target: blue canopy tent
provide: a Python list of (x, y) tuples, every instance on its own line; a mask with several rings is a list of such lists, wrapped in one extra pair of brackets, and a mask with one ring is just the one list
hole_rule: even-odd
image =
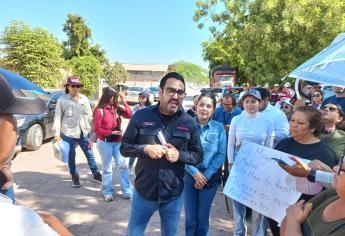
[(332, 85), (336, 86), (345, 87), (345, 33), (341, 33), (335, 38), (329, 46), (301, 65), (291, 72), (287, 77), (292, 77), (297, 79), (296, 84), (298, 83), (298, 80), (304, 80), (311, 81), (328, 85)]

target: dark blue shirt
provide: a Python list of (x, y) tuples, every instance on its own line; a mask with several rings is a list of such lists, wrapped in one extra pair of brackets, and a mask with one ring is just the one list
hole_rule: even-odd
[[(135, 188), (143, 198), (153, 201), (164, 202), (171, 201), (177, 198), (182, 194), (183, 188), (183, 181), (185, 164), (195, 165), (202, 161), (203, 153), (200, 137), (199, 130), (194, 119), (181, 109), (174, 116), (165, 116), (160, 113), (158, 105), (153, 105), (137, 111), (130, 121), (124, 134), (120, 148), (120, 151), (123, 156), (134, 156), (138, 157), (137, 164), (135, 170), (136, 177), (134, 182)], [(179, 152), (179, 158), (177, 162), (171, 163), (164, 157), (157, 159), (151, 159), (144, 151), (145, 146), (149, 144), (161, 144), (157, 136), (159, 130), (162, 132), (167, 142), (173, 145)]]
[(213, 119), (223, 124), (224, 125), (230, 125), (233, 118), (234, 117), (240, 114), (241, 114), (242, 110), (240, 108), (236, 107), (235, 106), (231, 112), (225, 112), (223, 106), (219, 106), (221, 107), (216, 108), (214, 115), (213, 114)]

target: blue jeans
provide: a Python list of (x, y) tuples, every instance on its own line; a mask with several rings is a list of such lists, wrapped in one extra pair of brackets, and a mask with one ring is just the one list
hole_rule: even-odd
[(194, 189), (195, 180), (190, 176), (185, 174), (184, 181), (184, 198), (185, 220), (185, 236), (204, 236), (208, 235), (209, 225), (209, 215), (210, 211), (217, 189), (218, 185), (210, 187), (205, 187), (200, 190)]
[[(246, 213), (246, 209), (247, 207), (241, 203), (234, 200), (233, 201), (234, 223), (235, 223), (234, 236), (245, 236), (247, 232)], [(252, 211), (252, 235), (255, 236), (266, 236), (267, 234), (267, 221), (266, 217), (253, 210)]]
[(177, 198), (177, 199), (167, 202), (150, 201), (140, 196), (140, 194), (135, 190), (134, 190), (131, 209), (131, 213), (127, 230), (127, 236), (143, 236), (147, 225), (151, 217), (156, 210), (160, 211), (159, 212), (161, 223), (161, 236), (176, 236), (178, 232), (178, 228), (180, 216), (182, 205), (182, 195)]
[(71, 138), (63, 134), (61, 134), (62, 139), (67, 142), (69, 143), (70, 147), (68, 165), (70, 170), (70, 174), (73, 175), (78, 175), (78, 172), (76, 167), (75, 158), (76, 154), (75, 150), (78, 144), (79, 144), (83, 152), (87, 159), (89, 167), (93, 175), (95, 175), (98, 171), (98, 169), (94, 156), (90, 143), (88, 135), (84, 136), (81, 132), (81, 136), (79, 139), (73, 138)]
[(13, 204), (15, 204), (15, 197), (14, 192), (13, 185), (7, 190), (0, 190), (0, 193), (3, 194), (8, 197), (12, 200)]
[(120, 181), (121, 189), (124, 197), (128, 197), (132, 196), (132, 186), (129, 177), (128, 168), (126, 162), (124, 158), (120, 153), (119, 149), (121, 144), (120, 142), (105, 142), (98, 139), (97, 142), (97, 147), (101, 156), (103, 165), (103, 170), (102, 191), (103, 195), (113, 195), (114, 189), (112, 181), (112, 162), (113, 156), (118, 170), (117, 174)]

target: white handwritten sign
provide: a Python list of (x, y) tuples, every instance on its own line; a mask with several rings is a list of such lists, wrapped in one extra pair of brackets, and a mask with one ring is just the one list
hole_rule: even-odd
[(294, 162), (288, 158), (288, 154), (263, 146), (251, 142), (243, 141), (240, 150), (236, 156), (235, 161), (223, 191), (229, 197), (280, 223), (285, 216), (287, 207), (297, 201), (301, 194), (296, 191), (296, 183), (295, 178), (291, 176), (279, 167), (276, 161), (275, 161), (270, 158), (275, 158), (283, 160), (289, 164), (293, 164)]

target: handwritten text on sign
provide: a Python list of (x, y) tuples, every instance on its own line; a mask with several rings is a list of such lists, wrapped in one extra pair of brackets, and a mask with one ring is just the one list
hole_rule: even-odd
[(229, 197), (280, 223), (283, 219), (286, 213), (286, 208), (291, 204), (295, 203), (302, 193), (296, 192), (296, 185), (295, 178), (289, 175), (278, 166), (277, 162), (270, 158), (275, 158), (283, 160), (288, 163), (294, 163), (288, 158), (288, 154), (263, 146), (250, 142), (243, 141), (240, 149), (236, 157), (228, 179), (223, 191)]

